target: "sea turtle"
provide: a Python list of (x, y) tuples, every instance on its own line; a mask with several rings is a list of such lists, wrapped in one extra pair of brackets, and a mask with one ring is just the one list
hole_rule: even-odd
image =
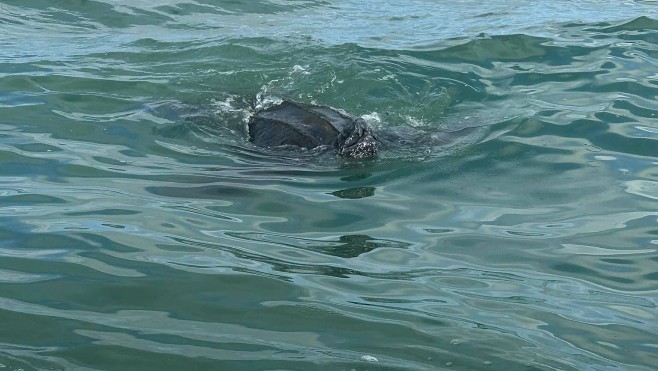
[(322, 146), (329, 146), (335, 148), (341, 156), (348, 158), (366, 158), (376, 156), (379, 150), (380, 142), (373, 134), (367, 123), (361, 118), (353, 118), (329, 107), (286, 101), (256, 112), (249, 120), (248, 125), (250, 141), (257, 145), (269, 147), (291, 145), (310, 149)]
[(458, 127), (452, 130), (424, 129), (402, 126), (393, 127), (388, 126), (376, 135), (364, 119), (352, 117), (329, 107), (295, 102), (285, 100), (280, 103), (270, 107), (256, 111), (249, 120), (248, 125), (249, 136), (252, 143), (263, 147), (294, 146), (310, 149), (324, 146), (336, 149), (339, 155), (345, 158), (365, 159), (377, 156), (380, 149), (393, 149), (403, 152), (409, 150), (413, 151), (423, 147), (430, 151), (452, 145), (485, 125), (473, 123), (474, 118), (460, 119)]

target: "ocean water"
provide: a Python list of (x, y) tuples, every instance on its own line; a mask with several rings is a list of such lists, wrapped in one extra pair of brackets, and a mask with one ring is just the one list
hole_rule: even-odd
[[(0, 370), (654, 370), (658, 359), (658, 1), (449, 1), (109, 0), (1, 0), (0, 5)], [(258, 148), (249, 142), (245, 125), (251, 113), (285, 99), (327, 105), (367, 120), (378, 135), (404, 134), (373, 161), (344, 161), (328, 149)]]

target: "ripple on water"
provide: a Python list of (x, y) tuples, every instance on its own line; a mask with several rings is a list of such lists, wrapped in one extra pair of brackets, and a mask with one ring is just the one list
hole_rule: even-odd
[[(132, 3), (82, 2), (74, 6), (33, 0), (0, 4), (0, 29), (6, 41), (0, 55), (0, 313), (3, 319), (0, 369), (363, 369), (652, 369), (656, 363), (657, 200), (656, 143), (658, 137), (656, 8), (649, 2), (556, 1), (544, 4), (517, 1), (495, 4), (470, 1), (443, 6), (434, 1), (389, 1), (374, 8), (355, 1), (236, 1), (219, 4), (164, 0)], [(284, 99), (328, 105), (367, 120), (379, 135), (404, 134), (375, 161), (360, 164), (343, 161), (328, 150), (262, 149), (249, 143), (245, 123), (253, 111)]]

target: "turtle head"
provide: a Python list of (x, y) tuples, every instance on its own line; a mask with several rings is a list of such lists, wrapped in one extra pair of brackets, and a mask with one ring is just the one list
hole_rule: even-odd
[(357, 158), (357, 159), (374, 157), (377, 156), (379, 149), (379, 142), (374, 136), (368, 124), (361, 118), (357, 118), (348, 129), (341, 133), (337, 141), (336, 146), (340, 155), (347, 158)]

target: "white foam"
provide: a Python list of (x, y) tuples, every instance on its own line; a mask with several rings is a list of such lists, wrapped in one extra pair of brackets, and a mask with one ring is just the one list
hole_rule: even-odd
[(368, 355), (363, 355), (361, 358), (361, 360), (368, 362), (378, 362), (378, 359), (376, 357)]

